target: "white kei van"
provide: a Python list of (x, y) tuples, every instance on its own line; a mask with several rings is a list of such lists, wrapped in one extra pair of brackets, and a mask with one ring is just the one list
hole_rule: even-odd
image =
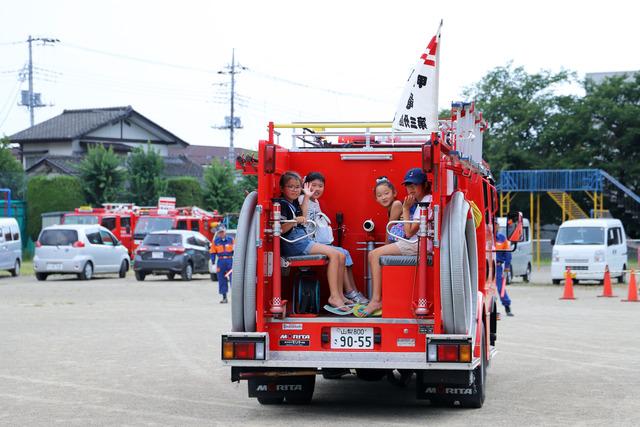
[(553, 247), (551, 269), (552, 282), (558, 285), (563, 278), (568, 266), (575, 275), (575, 282), (582, 280), (590, 280), (603, 281), (605, 268), (608, 267), (612, 278), (617, 277), (619, 282), (623, 284), (628, 263), (626, 235), (621, 221), (616, 219), (603, 218), (601, 219), (586, 219), (565, 221), (559, 228), (556, 239), (552, 240)]
[[(523, 219), (523, 232), (520, 241), (517, 243), (516, 248), (512, 253), (511, 270), (507, 278), (508, 283), (512, 281), (514, 277), (521, 277), (524, 282), (529, 282), (531, 277), (532, 265), (532, 235), (529, 220), (527, 219)], [(506, 236), (506, 217), (497, 217), (498, 225), (498, 231), (502, 233)]]
[(21, 236), (19, 226), (15, 218), (4, 218), (0, 218), (0, 270), (8, 270), (14, 277), (19, 275), (22, 262), (22, 247)]

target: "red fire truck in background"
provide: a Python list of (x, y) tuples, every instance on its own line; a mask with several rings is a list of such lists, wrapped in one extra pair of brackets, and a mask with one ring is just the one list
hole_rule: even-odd
[(100, 208), (94, 208), (87, 206), (77, 208), (71, 213), (65, 213), (62, 219), (62, 224), (99, 224), (112, 231), (127, 249), (132, 257), (137, 247), (148, 233), (155, 231), (176, 229), (183, 230), (196, 230), (212, 241), (217, 227), (225, 217), (216, 211), (210, 212), (195, 206), (189, 207), (167, 208), (167, 206), (151, 207), (139, 207), (131, 203), (106, 203)]
[(216, 211), (212, 212), (194, 206), (192, 207), (181, 207), (169, 209), (155, 208), (138, 208), (136, 211), (137, 219), (133, 234), (133, 243), (134, 251), (149, 232), (174, 229), (181, 230), (193, 230), (199, 232), (212, 241), (217, 227), (224, 217)]
[(85, 206), (75, 209), (74, 212), (64, 214), (62, 220), (62, 224), (98, 224), (110, 230), (128, 250), (131, 257), (133, 253), (133, 239), (132, 230), (135, 228), (137, 216), (135, 212), (135, 205), (128, 203), (105, 203), (102, 208), (93, 208), (89, 206)]
[[(333, 379), (350, 372), (365, 380), (388, 378), (406, 385), (414, 381), (417, 398), (430, 400), (432, 404), (481, 407), (485, 397), (486, 370), (496, 347), (498, 310), (495, 280), (495, 245), (497, 201), (494, 179), (488, 167), (476, 153), (481, 153), (483, 121), (471, 104), (453, 104), (451, 119), (439, 123), (440, 132), (421, 135), (393, 131), (388, 123), (301, 123), (269, 126), (268, 139), (259, 142), (259, 159), (243, 158), (238, 163), (245, 173), (258, 174), (258, 189), (246, 197), (239, 218), (233, 264), (232, 292), (232, 331), (221, 335), (222, 362), (231, 368), (231, 381), (248, 380), (248, 393), (262, 404), (305, 403), (312, 399), (317, 374)], [(320, 309), (329, 296), (325, 272), (328, 259), (321, 255), (283, 257), (280, 252), (282, 223), (279, 178), (288, 169), (304, 175), (314, 170), (324, 174), (326, 181), (321, 203), (323, 212), (332, 219), (337, 244), (351, 252), (356, 285), (365, 295), (372, 290), (366, 253), (385, 241), (390, 229), (386, 210), (376, 202), (372, 192), (378, 177), (385, 176), (396, 185), (400, 201), (406, 194), (400, 184), (407, 169), (422, 167), (431, 183), (432, 205), (420, 207), (420, 221), (404, 218), (403, 222), (420, 223), (418, 256), (382, 256), (382, 313), (380, 317), (337, 316)], [(507, 239), (517, 242), (522, 226), (521, 213), (512, 213)], [(286, 148), (279, 142), (283, 129), (292, 129), (292, 148)], [(472, 126), (468, 131), (457, 125), (462, 115)]]

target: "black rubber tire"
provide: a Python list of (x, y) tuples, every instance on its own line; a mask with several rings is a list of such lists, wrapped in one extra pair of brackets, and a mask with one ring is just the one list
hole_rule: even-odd
[(181, 279), (184, 281), (191, 281), (193, 277), (193, 265), (189, 262), (188, 262), (183, 269), (181, 273)]
[(523, 282), (528, 283), (530, 282), (531, 276), (531, 266), (529, 263), (527, 266), (526, 272), (525, 274), (521, 276), (523, 280)]
[(120, 267), (118, 275), (119, 275), (119, 278), (125, 278), (129, 268), (128, 263), (126, 260), (123, 260)]
[(559, 279), (552, 279), (552, 283), (555, 285), (560, 285), (561, 280)]
[(9, 270), (11, 274), (12, 277), (16, 277), (20, 275), (20, 267), (21, 265), (19, 260), (17, 258), (14, 264), (14, 268), (10, 270)]
[(316, 376), (309, 376), (310, 382), (310, 386), (308, 390), (304, 394), (288, 395), (286, 397), (286, 402), (290, 404), (301, 405), (305, 405), (311, 403), (315, 387), (315, 382)]
[(486, 351), (486, 340), (484, 323), (481, 323), (481, 363), (474, 371), (474, 385), (476, 389), (476, 393), (470, 397), (466, 397), (460, 401), (461, 406), (469, 408), (482, 408), (486, 395), (486, 372), (487, 368)]
[(511, 269), (509, 269), (506, 275), (506, 284), (509, 285), (512, 283), (513, 279), (513, 274)]
[(273, 405), (282, 404), (284, 401), (284, 397), (258, 397), (257, 399), (260, 404), (263, 405)]
[(146, 273), (143, 271), (135, 271), (135, 277), (137, 281), (144, 281), (146, 276)]
[(48, 275), (47, 273), (37, 273), (39, 272), (35, 273), (36, 279), (39, 281), (45, 281), (47, 279)]
[(217, 283), (217, 274), (215, 273), (210, 273), (211, 282), (212, 281), (216, 281)]
[(626, 272), (624, 272), (625, 271), (627, 270), (627, 266), (625, 263), (623, 266), (623, 272), (617, 279), (617, 282), (620, 283), (625, 283), (626, 281)]
[(167, 279), (171, 281), (175, 279), (175, 277), (176, 273), (172, 272), (171, 272), (167, 274)]
[(479, 366), (474, 369), (474, 382), (471, 387), (475, 388), (475, 393), (471, 396), (467, 396), (463, 397), (459, 396), (438, 396), (431, 399), (432, 406), (449, 407), (458, 406), (464, 408), (482, 408), (486, 395), (486, 372), (488, 364), (486, 357), (486, 338), (484, 333), (485, 329), (484, 322), (481, 322), (481, 362)]
[(343, 378), (341, 377), (350, 373), (350, 369), (334, 368), (323, 368), (322, 371), (322, 377), (325, 379), (329, 379), (333, 380)]
[(91, 280), (92, 277), (94, 272), (93, 265), (89, 260), (83, 267), (82, 271), (78, 275), (79, 280)]

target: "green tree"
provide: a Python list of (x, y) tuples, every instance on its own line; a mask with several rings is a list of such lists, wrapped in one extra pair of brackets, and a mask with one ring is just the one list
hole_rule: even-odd
[(257, 175), (243, 175), (241, 179), (238, 184), (241, 196), (241, 201), (238, 207), (238, 212), (242, 202), (244, 199), (245, 195), (253, 191), (257, 190)]
[(237, 212), (244, 198), (244, 194), (235, 181), (235, 171), (229, 163), (225, 162), (221, 162), (216, 158), (204, 172), (205, 190), (204, 200), (205, 204), (205, 208), (211, 210), (215, 209), (222, 213), (231, 212)]
[(125, 178), (125, 172), (121, 166), (121, 160), (113, 151), (111, 147), (106, 149), (100, 144), (94, 147), (90, 147), (87, 156), (80, 164), (79, 168), (82, 185), (87, 202), (95, 206), (99, 206), (103, 203), (116, 201), (122, 199), (122, 189)]
[(72, 211), (73, 209), (85, 204), (82, 187), (80, 179), (70, 176), (35, 176), (29, 180), (27, 187), (27, 233), (35, 242), (42, 226), (41, 214), (46, 212), (63, 211)]
[(9, 188), (12, 192), (12, 198), (15, 199), (22, 197), (24, 192), (24, 172), (22, 166), (18, 160), (16, 160), (11, 151), (10, 142), (7, 137), (3, 137), (0, 141), (0, 188)]
[(176, 206), (198, 206), (202, 204), (202, 189), (198, 180), (192, 177), (177, 177), (167, 179), (167, 190), (165, 194), (176, 198)]
[(575, 76), (567, 70), (554, 73), (544, 70), (530, 75), (521, 67), (515, 67), (510, 63), (505, 66), (496, 68), (488, 73), (480, 82), (465, 90), (465, 96), (469, 99), (475, 99), (477, 107), (483, 114), (489, 125), (489, 129), (484, 135), (484, 157), (491, 165), (494, 172), (504, 169), (532, 169), (544, 167), (548, 157), (539, 155), (553, 149), (553, 143), (559, 143), (549, 128), (550, 123), (560, 124), (567, 111), (572, 111), (576, 101), (576, 97), (556, 95), (556, 89), (561, 85), (571, 83)]
[(586, 94), (582, 100), (579, 110), (575, 111), (574, 126), (578, 120), (586, 121), (588, 128), (582, 140), (585, 153), (586, 167), (601, 168), (608, 172), (637, 193), (640, 189), (640, 72), (632, 76), (626, 75), (607, 78), (602, 82), (597, 84), (590, 80), (584, 81)]
[(139, 205), (145, 206), (156, 205), (159, 196), (163, 196), (166, 191), (167, 183), (163, 176), (164, 172), (164, 162), (159, 154), (152, 148), (149, 142), (145, 148), (141, 147), (136, 147), (126, 161), (129, 180), (129, 189), (131, 201)]

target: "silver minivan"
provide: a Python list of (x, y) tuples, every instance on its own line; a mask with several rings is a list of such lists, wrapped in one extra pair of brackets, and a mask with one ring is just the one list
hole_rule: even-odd
[[(520, 241), (517, 243), (516, 248), (512, 253), (511, 270), (507, 277), (507, 282), (510, 283), (514, 277), (521, 277), (524, 282), (529, 282), (531, 278), (532, 264), (532, 234), (529, 220), (523, 217), (523, 232)], [(506, 237), (506, 218), (504, 217), (497, 218), (499, 228), (499, 232), (502, 232)]]
[(35, 273), (38, 280), (45, 280), (51, 274), (76, 274), (80, 280), (87, 280), (92, 278), (94, 274), (105, 273), (118, 273), (121, 278), (125, 277), (130, 265), (128, 251), (107, 228), (97, 225), (57, 225), (44, 228), (41, 232), (37, 241), (33, 263)]
[(0, 270), (8, 270), (14, 277), (19, 275), (22, 262), (22, 244), (20, 231), (18, 223), (15, 218), (0, 218)]

